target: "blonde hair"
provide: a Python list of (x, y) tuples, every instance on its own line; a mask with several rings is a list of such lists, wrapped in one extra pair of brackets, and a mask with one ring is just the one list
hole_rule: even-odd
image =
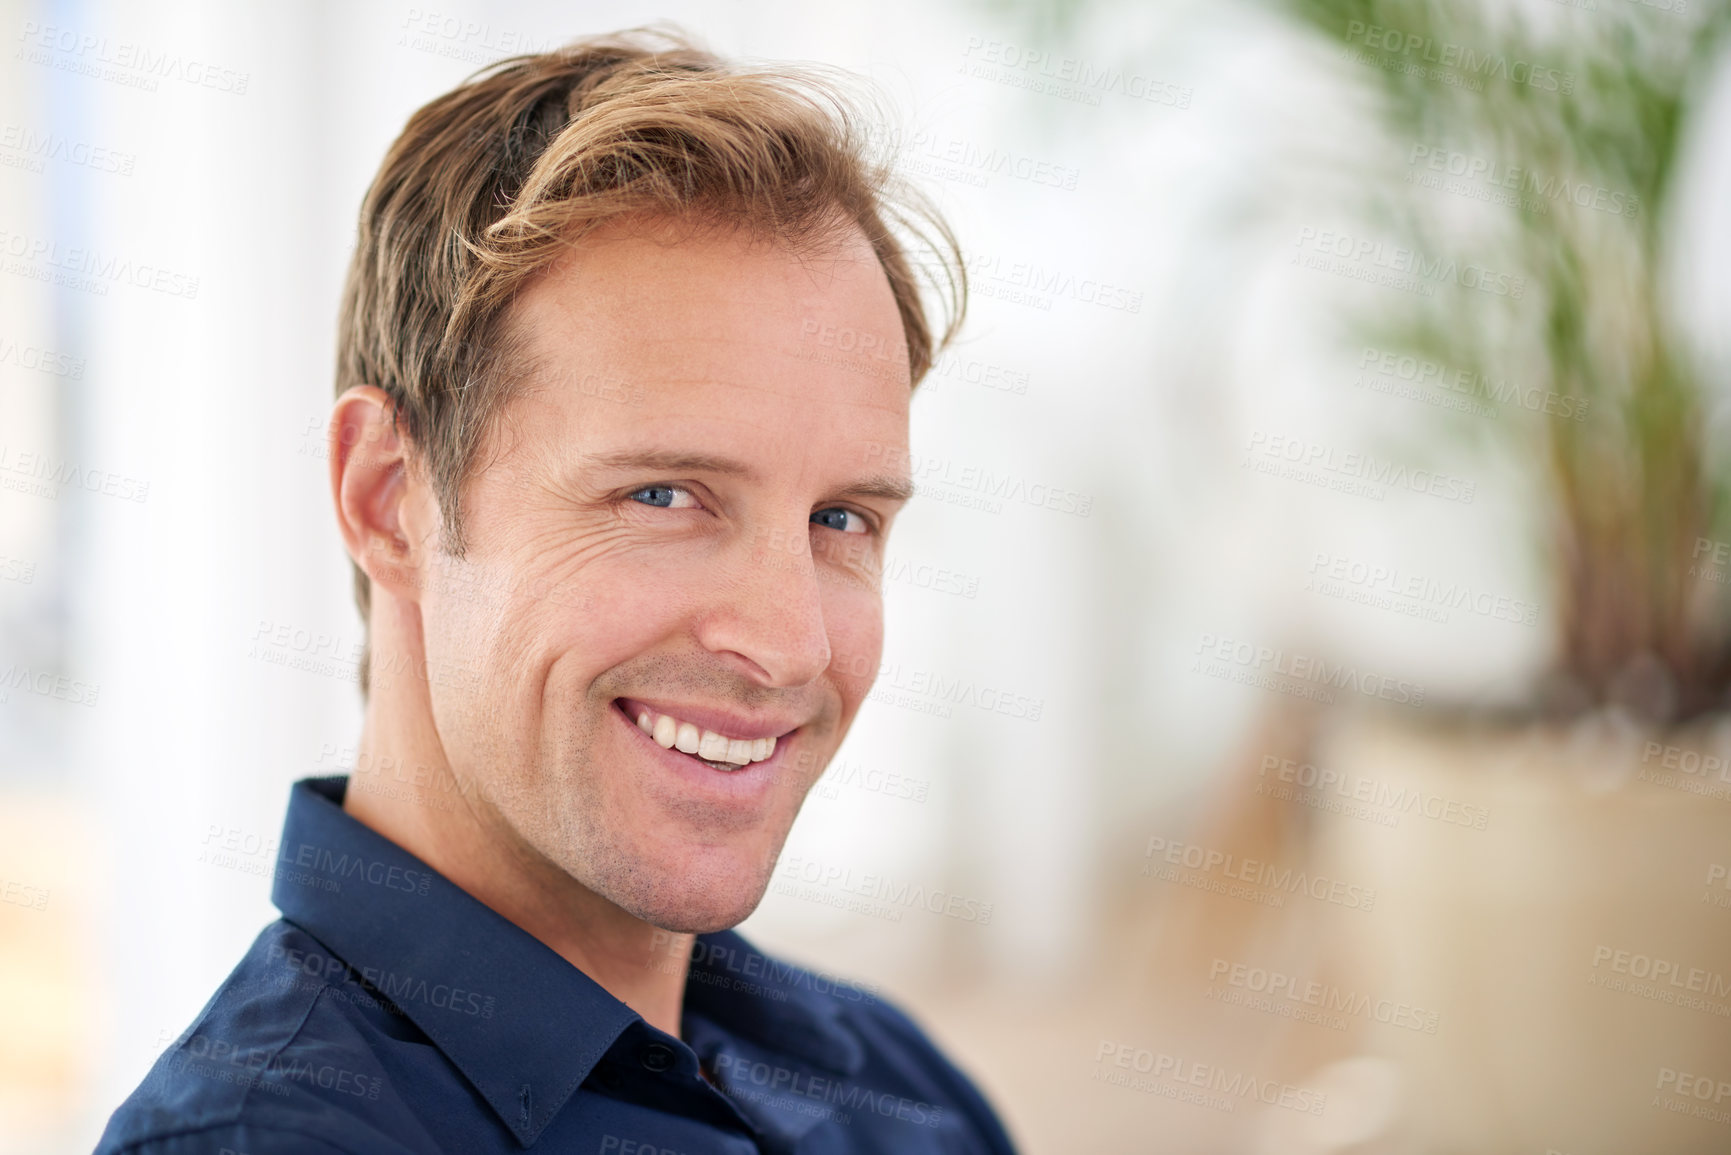
[[(484, 438), (523, 369), (523, 339), (511, 326), (511, 303), (527, 283), (591, 228), (629, 213), (749, 227), (801, 248), (815, 245), (851, 226), (864, 233), (883, 267), (899, 310), (915, 385), (960, 324), (966, 301), (965, 268), (953, 233), (929, 203), (902, 184), (868, 142), (879, 121), (864, 115), (846, 87), (815, 69), (734, 66), (668, 30), (640, 29), (497, 62), (415, 113), (390, 149), (364, 200), (339, 320), (336, 392), (364, 383), (382, 388), (441, 505), (446, 550), (460, 557), (465, 546), (460, 495)], [(942, 299), (945, 326), (935, 337), (922, 301), (922, 281)], [(354, 593), (364, 621), (370, 615), (370, 581), (357, 564)], [(910, 261), (910, 244), (925, 255)]]

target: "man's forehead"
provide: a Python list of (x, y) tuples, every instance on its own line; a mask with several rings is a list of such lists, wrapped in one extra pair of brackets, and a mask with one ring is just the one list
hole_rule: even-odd
[[(524, 354), (517, 431), (541, 442), (562, 475), (631, 468), (749, 479), (796, 470), (827, 491), (839, 486), (863, 496), (905, 501), (911, 490), (903, 468), (911, 394), (900, 314), (880, 267), (871, 276), (815, 282), (788, 251), (727, 236), (686, 236), (676, 244), (629, 234), (570, 259), (530, 288), (517, 315)], [(876, 334), (863, 363), (857, 347), (860, 332)]]
[(539, 372), (526, 379), (501, 411), (493, 443), (506, 456), (525, 450), (551, 472), (574, 478), (582, 473), (644, 471), (675, 475), (728, 476), (754, 482), (795, 469), (827, 489), (842, 485), (855, 494), (904, 501), (912, 494), (906, 470), (909, 429), (908, 391), (852, 388), (840, 395), (822, 381), (741, 382), (729, 376), (659, 372), (605, 365), (570, 373)]
[(786, 329), (805, 342), (833, 342), (837, 333), (866, 334), (866, 347), (880, 349), (880, 358), (900, 361), (906, 386), (906, 338), (901, 312), (881, 261), (857, 225), (835, 232), (819, 243), (796, 246), (747, 229), (692, 232), (675, 222), (661, 226), (625, 218), (593, 228), (526, 286), (511, 309), (516, 326), (538, 353), (546, 354), (575, 338), (621, 341), (634, 348), (673, 352), (751, 342), (752, 334)]

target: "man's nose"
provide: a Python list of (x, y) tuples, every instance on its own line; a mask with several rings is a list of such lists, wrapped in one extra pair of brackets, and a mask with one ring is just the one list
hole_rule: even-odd
[(808, 523), (800, 523), (798, 536), (788, 533), (740, 543), (725, 567), (720, 591), (699, 625), (699, 640), (710, 652), (735, 654), (746, 663), (748, 674), (767, 686), (786, 687), (805, 685), (817, 679), (830, 664), (831, 652), (816, 563), (810, 549)]

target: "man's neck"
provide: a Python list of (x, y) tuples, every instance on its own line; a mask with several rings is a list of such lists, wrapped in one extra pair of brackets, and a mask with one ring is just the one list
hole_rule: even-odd
[[(694, 935), (663, 931), (633, 916), (580, 883), (528, 847), (493, 816), (487, 802), (457, 780), (441, 752), (407, 734), (394, 733), (369, 709), (343, 809), (364, 825), (422, 859), (457, 886), (547, 946), (657, 1028), (677, 1038), (680, 1034), (683, 997)], [(378, 789), (390, 774), (381, 767), (416, 767), (415, 781), (426, 783), (421, 792)], [(453, 807), (425, 805), (427, 798), (455, 799)]]

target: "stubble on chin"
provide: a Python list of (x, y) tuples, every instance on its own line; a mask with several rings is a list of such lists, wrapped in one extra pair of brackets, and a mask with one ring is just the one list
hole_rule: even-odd
[(679, 933), (707, 933), (735, 926), (751, 914), (761, 901), (794, 816), (779, 813), (788, 803), (782, 799), (769, 819), (778, 829), (764, 831), (765, 820), (657, 788), (652, 766), (605, 765), (604, 743), (594, 740), (610, 720), (604, 717), (571, 721), (543, 745), (538, 758), (516, 760), (516, 772), (495, 776), (486, 797), (471, 806), (488, 842), (552, 890), (574, 885), (656, 928)]

